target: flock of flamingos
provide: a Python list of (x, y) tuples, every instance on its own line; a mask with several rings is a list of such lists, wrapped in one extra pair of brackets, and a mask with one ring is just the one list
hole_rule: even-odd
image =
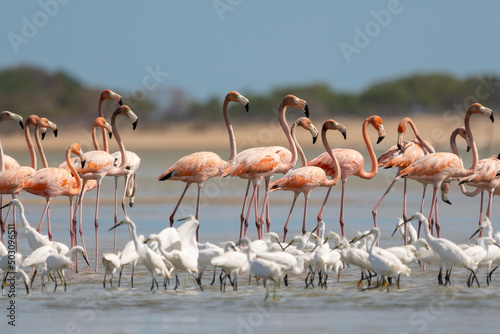
[[(362, 133), (371, 161), (371, 169), (367, 173), (362, 153), (352, 149), (332, 149), (327, 137), (328, 130), (338, 131), (345, 140), (348, 132), (344, 126), (332, 119), (326, 120), (319, 131), (310, 121), (307, 101), (288, 94), (279, 105), (278, 118), (290, 147), (273, 146), (252, 148), (239, 152), (228, 112), (229, 102), (240, 102), (249, 111), (249, 100), (235, 91), (229, 92), (224, 99), (223, 114), (229, 138), (230, 150), (229, 158), (224, 160), (213, 152), (197, 152), (184, 156), (158, 177), (158, 181), (171, 180), (183, 181), (186, 185), (170, 217), (170, 227), (146, 239), (137, 235), (135, 225), (126, 213), (125, 198), (130, 197), (129, 206), (133, 205), (136, 188), (136, 172), (140, 164), (138, 155), (125, 149), (116, 124), (117, 116), (128, 117), (135, 131), (138, 118), (117, 93), (105, 89), (100, 96), (97, 116), (92, 127), (93, 151), (83, 152), (79, 144), (73, 143), (68, 146), (64, 163), (57, 167), (49, 167), (40, 141), (49, 129), (57, 136), (57, 125), (45, 118), (32, 115), (23, 120), (21, 116), (8, 111), (1, 112), (0, 121), (14, 120), (23, 128), (31, 158), (31, 166), (21, 166), (0, 147), (0, 195), (12, 195), (12, 201), (0, 208), (9, 210), (1, 218), (0, 269), (5, 272), (4, 283), (10, 271), (27, 281), (31, 280), (20, 267), (33, 267), (31, 285), (38, 270), (42, 270), (42, 288), (45, 278), (53, 279), (57, 288), (56, 272), (66, 289), (64, 269), (78, 269), (77, 254), (81, 254), (89, 266), (82, 228), (82, 200), (85, 193), (96, 188), (95, 226), (96, 272), (100, 258), (105, 268), (104, 287), (108, 276), (128, 264), (135, 266), (139, 258), (152, 276), (152, 290), (157, 285), (156, 276), (168, 278), (179, 271), (194, 275), (201, 290), (201, 277), (207, 265), (221, 268), (221, 287), (227, 278), (236, 290), (236, 276), (248, 271), (254, 276), (277, 283), (284, 275), (308, 272), (306, 287), (312, 284), (315, 271), (319, 273), (319, 285), (325, 286), (329, 271), (338, 272), (347, 264), (359, 267), (362, 274), (358, 287), (376, 275), (385, 287), (393, 276), (399, 285), (399, 275), (411, 273), (408, 265), (419, 260), (446, 269), (444, 285), (449, 283), (452, 266), (464, 267), (471, 272), (466, 283), (472, 287), (479, 266), (488, 266), (487, 282), (491, 281), (492, 265), (500, 259), (500, 247), (493, 237), (490, 220), (492, 199), (500, 182), (500, 156), (479, 160), (469, 120), (473, 114), (484, 115), (494, 121), (492, 110), (477, 103), (472, 104), (465, 113), (464, 125), (453, 132), (450, 139), (452, 152), (436, 152), (430, 143), (421, 137), (414, 122), (408, 117), (403, 118), (398, 127), (397, 143), (377, 159), (368, 133), (371, 126), (378, 134), (377, 145), (385, 138), (383, 119), (376, 115), (366, 118), (362, 126)], [(229, 176), (248, 180), (241, 213), (239, 243), (229, 242), (222, 248), (210, 243), (198, 243), (200, 193), (206, 180)], [(437, 196), (440, 188), (444, 202), (450, 182), (457, 180), (466, 196), (474, 196), (485, 190), (490, 194), (485, 220), (477, 231), (481, 233), (476, 246), (460, 246), (440, 236)], [(352, 175), (365, 179), (376, 177), (379, 167), (400, 169), (398, 174), (373, 210), (374, 229), (349, 241), (344, 237), (344, 198), (347, 179)], [(120, 252), (116, 253), (116, 229), (114, 243), (114, 253), (98, 254), (98, 213), (101, 182), (105, 176), (115, 176), (115, 208), (114, 227), (128, 225), (132, 241)], [(380, 232), (377, 226), (377, 210), (397, 179), (403, 179), (405, 184), (403, 218), (397, 228), (401, 228), (404, 246), (383, 249), (378, 247)], [(53, 241), (50, 224), (50, 204), (52, 199), (59, 196), (69, 197), (71, 247)], [(280, 190), (293, 191), (294, 197), (281, 240), (271, 229), (269, 193)], [(409, 219), (406, 212), (406, 183), (409, 178), (424, 184), (420, 212), (422, 212), (427, 184), (432, 184), (433, 191), (428, 220), (419, 212)], [(341, 180), (340, 235), (333, 232), (326, 233), (322, 218), (331, 189)], [(46, 198), (46, 205), (37, 229), (31, 227), (24, 214), (24, 209), (17, 197), (23, 191)], [(312, 232), (306, 232), (306, 220), (309, 195), (316, 187), (327, 187), (328, 191), (317, 218), (319, 226)], [(179, 227), (173, 228), (175, 215), (189, 186), (194, 183), (198, 186), (196, 213)], [(310, 132), (315, 142), (320, 134), (326, 152), (308, 162), (294, 133), (300, 127)], [(302, 236), (296, 236), (286, 245), (288, 225), (297, 197), (302, 193), (305, 197)], [(22, 254), (12, 252), (10, 229), (16, 225), (16, 209), (20, 210), (22, 226), (19, 236), (27, 239), (33, 252), (22, 262)], [(464, 168), (455, 141), (461, 135), (472, 152), (473, 160), (470, 168)], [(118, 222), (118, 177), (125, 176), (125, 185), (121, 199), (125, 219)], [(105, 100), (114, 100), (119, 104), (108, 123), (104, 117), (102, 105)], [(288, 107), (303, 109), (305, 116), (299, 118), (289, 127), (285, 114)], [(254, 211), (258, 240), (252, 241), (247, 238), (250, 216)], [(419, 239), (409, 221), (417, 219), (424, 227), (423, 238)], [(35, 148), (30, 135), (30, 127), (34, 127), (34, 136), (43, 167), (38, 170)], [(109, 153), (108, 137), (116, 139), (119, 152)], [(408, 124), (413, 130), (416, 140), (403, 140)], [(39, 234), (46, 216), (49, 237)], [(264, 179), (265, 197), (259, 204), (259, 187)], [(79, 217), (82, 246), (77, 246), (77, 224)], [(103, 149), (99, 148), (97, 128), (101, 128)], [(464, 184), (478, 188), (474, 193), (466, 191)], [(270, 182), (274, 174), (284, 174), (283, 178)], [(333, 146), (340, 146), (341, 136), (337, 137)], [(488, 237), (482, 238), (483, 229), (488, 230)], [(302, 167), (295, 168), (300, 156)], [(479, 221), (483, 221), (481, 205)], [(440, 269), (439, 283), (443, 283)], [(8, 224), (11, 208), (13, 212)], [(437, 237), (433, 235), (434, 225)]]

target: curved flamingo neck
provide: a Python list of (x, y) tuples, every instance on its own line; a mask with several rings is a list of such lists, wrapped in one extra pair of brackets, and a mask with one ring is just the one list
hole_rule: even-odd
[(450, 137), (450, 146), (452, 153), (456, 154), (459, 158), (460, 157), (460, 153), (456, 142), (456, 137), (464, 130), (461, 128), (456, 128), (452, 133)]
[(435, 151), (433, 147), (426, 141), (424, 140), (420, 134), (416, 125), (413, 121), (413, 120), (408, 117), (407, 118), (407, 123), (409, 123), (413, 131), (415, 136), (422, 146), (426, 149), (428, 153), (435, 153)]
[(35, 127), (34, 132), (35, 136), (35, 140), (41, 159), (43, 168), (49, 168), (48, 163), (45, 155), (44, 152), (40, 137), (40, 128), (39, 124), (36, 124)]
[(303, 167), (307, 166), (307, 160), (305, 154), (298, 141), (296, 137), (296, 132), (297, 124), (295, 123), (293, 123), (290, 131), (293, 140), (298, 152), (299, 157), (300, 156), (302, 163), (301, 167)]
[(72, 162), (71, 161), (70, 157), (71, 153), (71, 149), (69, 148), (68, 147), (66, 154), (66, 161), (67, 165), (70, 170), (71, 174), (72, 174), (76, 181), (76, 187), (70, 187), (70, 190), (73, 195), (77, 195), (80, 193), (82, 186), (82, 180)]
[(284, 168), (286, 168), (290, 169), (294, 167), (296, 163), (298, 158), (297, 154), (297, 150), (291, 135), (290, 133), (290, 129), (286, 121), (286, 115), (285, 117), (287, 106), (287, 105), (282, 102), (279, 108), (279, 121), (282, 128), (287, 138), (292, 156), (291, 161), (283, 165)]
[[(106, 131), (103, 127), (101, 130), (102, 130), (103, 150), (104, 151), (109, 153), (109, 146), (108, 139), (106, 135)], [(103, 110), (103, 103), (105, 99), (101, 95), (98, 106), (98, 116), (100, 117), (104, 117)]]
[(473, 191), (471, 192), (467, 190), (464, 184), (459, 184), (461, 190), (463, 194), (467, 196), (468, 197), (474, 197), (478, 195), (481, 191), (481, 188), (477, 188)]
[(369, 123), (368, 119), (363, 122), (362, 131), (363, 138), (367, 148), (370, 157), (371, 163), (372, 166), (370, 172), (366, 172), (363, 168), (357, 175), (361, 178), (366, 179), (370, 179), (377, 175), (378, 171), (378, 167), (377, 158), (374, 151), (373, 146), (369, 137), (368, 134), (367, 128)]
[(30, 125), (36, 124), (31, 121), (33, 120), (28, 121), (28, 119), (25, 124), (25, 137), (30, 155), (31, 159), (31, 166), (35, 171), (37, 168), (37, 162), (36, 155), (33, 143), (31, 139), (29, 128)]
[(230, 147), (230, 155), (228, 159), (228, 161), (233, 161), (237, 153), (237, 149), (235, 136), (233, 128), (229, 117), (228, 110), (228, 105), (230, 101), (228, 97), (226, 95), (226, 97), (223, 104), (223, 115), (226, 127), (228, 132)]
[(95, 125), (93, 125), (92, 130), (92, 139), (93, 145), (95, 150), (98, 151), (100, 150), (98, 141), (96, 133), (96, 130), (97, 126)]
[(478, 153), (477, 149), (473, 136), (470, 124), (470, 118), (472, 114), (468, 111), (465, 116), (465, 120), (464, 122), (465, 124), (466, 134), (469, 140), (469, 144), (471, 147), (473, 157), (472, 166), (468, 169), (465, 170), (468, 174), (469, 175), (473, 173), (477, 172), (478, 162), (479, 158), (478, 157)]
[(120, 135), (118, 129), (116, 125), (116, 117), (117, 117), (119, 113), (114, 112), (111, 119), (112, 131), (119, 148), (121, 155), (121, 164), (116, 169), (120, 172), (124, 170), (127, 164), (127, 160), (126, 155), (125, 148)]
[(326, 151), (330, 156), (334, 165), (334, 169), (336, 172), (332, 180), (331, 180), (333, 184), (330, 186), (333, 186), (337, 184), (341, 178), (340, 165), (329, 144), (326, 134), (328, 129), (324, 127), (322, 130), (322, 141)]

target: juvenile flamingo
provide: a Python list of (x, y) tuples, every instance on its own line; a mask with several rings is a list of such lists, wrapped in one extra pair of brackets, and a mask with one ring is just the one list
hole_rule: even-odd
[[(472, 149), (473, 159), (471, 167), (467, 169), (464, 168), (462, 160), (455, 153), (445, 152), (428, 154), (420, 158), (411, 165), (400, 172), (397, 177), (398, 179), (407, 177), (423, 183), (432, 183), (434, 187), (433, 195), (429, 217), (429, 221), (433, 216), (437, 201), (437, 192), (443, 181), (451, 180), (472, 175), (473, 173), (477, 172), (478, 162), (478, 155), (477, 148), (474, 141), (472, 131), (470, 124), (470, 118), (472, 114), (484, 114), (488, 116), (493, 123), (494, 117), (491, 109), (485, 107), (478, 103), (474, 103), (467, 110), (464, 120), (468, 141)], [(438, 238), (440, 237), (440, 227), (438, 218), (436, 218), (435, 224)], [(438, 217), (437, 211), (435, 216)]]
[[(98, 253), (98, 210), (99, 204), (100, 186), (103, 178), (109, 173), (123, 170), (127, 163), (125, 155), (125, 148), (116, 125), (116, 118), (119, 114), (129, 118), (133, 124), (133, 129), (135, 130), (138, 118), (128, 106), (123, 105), (114, 110), (111, 120), (112, 132), (120, 148), (122, 155), (122, 163), (117, 167), (113, 166), (114, 158), (108, 153), (104, 151), (89, 151), (84, 154), (88, 164), (83, 168), (77, 168), (78, 172), (83, 180), (83, 186), (78, 199), (78, 203), (74, 213), (76, 213), (81, 206), (85, 188), (84, 187), (87, 180), (97, 180), (97, 189), (95, 215), (96, 257), (95, 256), (96, 264), (95, 270), (97, 273), (99, 260)], [(82, 240), (83, 243), (83, 234), (80, 229)], [(78, 163), (78, 158), (75, 162)]]
[[(378, 131), (379, 137), (376, 144), (381, 142), (385, 136), (385, 131), (383, 125), (383, 120), (376, 114), (365, 119), (362, 126), (362, 135), (369, 153), (372, 166), (369, 172), (364, 171), (364, 159), (362, 154), (357, 151), (350, 149), (336, 149), (332, 151), (336, 157), (340, 165), (342, 188), (340, 215), (339, 221), (341, 229), (342, 237), (345, 237), (344, 226), (344, 209), (345, 185), (348, 177), (354, 175), (364, 179), (372, 179), (378, 173), (378, 165), (372, 144), (368, 136), (367, 129), (369, 123)], [(325, 152), (309, 162), (307, 166), (317, 166), (325, 170), (328, 176), (334, 176), (338, 171), (334, 166), (329, 152)], [(328, 191), (318, 217), (318, 221), (322, 221), (322, 215), (332, 188), (330, 187)]]
[[(302, 232), (306, 234), (306, 221), (308, 200), (311, 191), (318, 187), (331, 187), (337, 184), (340, 179), (340, 174), (336, 173), (335, 178), (330, 180), (323, 169), (315, 166), (306, 166), (305, 155), (303, 158), (303, 166), (297, 169), (289, 171), (283, 178), (272, 183), (270, 192), (278, 190), (294, 191), (294, 197), (288, 217), (284, 227), (284, 231), (283, 242), (285, 242), (288, 229), (288, 225), (296, 200), (300, 193), (303, 193), (305, 199)], [(333, 120), (328, 120), (323, 124), (322, 133), (322, 138), (323, 144), (326, 150), (330, 155), (336, 169), (340, 168), (337, 158), (335, 157), (327, 140), (326, 134), (327, 130), (338, 130), (346, 139), (346, 130), (344, 126)], [(300, 147), (294, 135), (294, 132), (297, 121), (292, 125), (292, 133), (298, 149)]]
[[(158, 177), (158, 181), (171, 180), (178, 180), (187, 183), (170, 217), (170, 226), (173, 227), (174, 218), (187, 190), (192, 183), (198, 184), (198, 192), (195, 218), (199, 221), (199, 208), (201, 192), (204, 182), (214, 177), (220, 176), (222, 169), (223, 171), (236, 156), (237, 152), (236, 142), (232, 125), (229, 118), (228, 109), (229, 102), (238, 102), (244, 105), (248, 112), (249, 100), (235, 91), (231, 91), (226, 96), (223, 105), (223, 114), (229, 137), (230, 147), (230, 155), (227, 161), (222, 160), (218, 155), (212, 152), (198, 152), (190, 154), (181, 158), (177, 162)], [(197, 240), (199, 240), (199, 230), (197, 230)]]
[[(285, 115), (287, 107), (302, 108), (308, 118), (309, 112), (307, 102), (292, 95), (287, 95), (280, 105), (278, 112), (279, 122), (288, 140), (292, 156), (290, 161), (283, 161), (282, 157), (280, 153), (285, 148), (275, 147), (263, 147), (247, 149), (239, 153), (230, 165), (222, 173), (221, 178), (227, 176), (238, 177), (252, 181), (254, 189), (246, 215), (240, 226), (240, 241), (242, 235), (243, 221), (245, 225), (244, 236), (247, 236), (248, 226), (248, 220), (253, 204), (255, 207), (255, 215), (257, 231), (260, 240), (263, 233), (259, 218), (257, 198), (258, 190), (260, 184), (263, 178), (270, 177), (277, 173), (284, 173), (293, 168), (297, 161), (297, 150), (290, 134), (290, 130), (286, 121)], [(266, 206), (266, 200), (264, 202), (264, 210)], [(266, 199), (267, 199), (267, 188), (266, 190)]]

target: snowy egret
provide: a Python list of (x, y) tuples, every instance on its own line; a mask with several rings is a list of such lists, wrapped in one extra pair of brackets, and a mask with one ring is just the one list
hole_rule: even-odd
[[(121, 278), (123, 269), (126, 265), (130, 264), (132, 265), (131, 284), (132, 289), (133, 287), (133, 280), (135, 268), (139, 259), (139, 256), (135, 249), (134, 240), (130, 240), (124, 247), (120, 254), (120, 262), (121, 266), (120, 270), (119, 277), (118, 287), (120, 287)], [(141, 244), (145, 239), (143, 235), (139, 235), (138, 239)]]
[(134, 242), (135, 248), (142, 262), (150, 273), (152, 277), (152, 282), (151, 289), (152, 291), (156, 282), (157, 289), (159, 289), (158, 284), (156, 280), (156, 275), (165, 276), (163, 277), (170, 278), (170, 272), (167, 268), (160, 255), (139, 241), (136, 230), (136, 227), (133, 221), (127, 216), (126, 216), (124, 220), (109, 229), (109, 231), (119, 226), (123, 225), (127, 225), (131, 227), (132, 233), (132, 237)]
[[(42, 276), (42, 291), (44, 286), (44, 276), (53, 273), (58, 273), (62, 283), (64, 284), (64, 291), (66, 291), (66, 287), (67, 285), (64, 273), (64, 269), (70, 269), (72, 264), (75, 260), (78, 253), (80, 253), (90, 268), (90, 264), (84, 250), (82, 246), (74, 246), (70, 251), (68, 255), (57, 254), (53, 254), (49, 255), (46, 259), (46, 268)], [(54, 279), (55, 284), (54, 291), (55, 292), (57, 288), (57, 280), (55, 276)]]
[[(479, 285), (476, 275), (477, 266), (471, 259), (458, 245), (447, 239), (441, 238), (436, 238), (432, 236), (429, 230), (429, 221), (420, 213), (415, 213), (408, 221), (418, 219), (421, 223), (425, 225), (424, 230), (424, 237), (427, 241), (429, 246), (433, 249), (433, 251), (439, 255), (443, 261), (446, 272), (444, 285), (451, 283), (450, 278), (451, 270), (453, 266), (462, 266), (471, 272)], [(470, 282), (468, 280), (468, 286), (471, 286)]]
[(117, 269), (121, 267), (120, 258), (120, 252), (117, 253), (119, 254), (109, 253), (104, 253), (102, 256), (102, 263), (104, 266), (105, 272), (103, 282), (103, 287), (106, 288), (106, 277), (109, 273), (110, 277), (110, 284), (112, 288), (112, 280), (113, 276)]

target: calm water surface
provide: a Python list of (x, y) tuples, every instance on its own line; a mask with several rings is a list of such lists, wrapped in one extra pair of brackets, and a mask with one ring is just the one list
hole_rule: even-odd
[[(16, 328), (8, 327), (6, 318), (9, 299), (5, 295), (1, 297), (0, 333), (113, 333), (165, 332), (174, 333), (226, 333), (327, 332), (349, 332), (360, 331), (400, 333), (442, 332), (452, 330), (457, 333), (476, 331), (496, 333), (498, 329), (497, 318), (500, 311), (500, 280), (497, 275), (490, 286), (486, 288), (484, 271), (480, 273), (481, 288), (466, 288), (466, 271), (457, 268), (452, 272), (452, 286), (442, 287), (437, 284), (437, 268), (428, 268), (425, 272), (416, 264), (411, 267), (413, 275), (401, 279), (402, 289), (357, 291), (356, 285), (360, 271), (349, 267), (342, 272), (339, 283), (331, 274), (326, 291), (317, 287), (304, 289), (303, 275), (291, 279), (290, 286), (278, 289), (278, 302), (264, 301), (265, 289), (254, 281), (248, 287), (247, 276), (239, 278), (239, 291), (220, 292), (218, 284), (210, 286), (211, 272), (206, 272), (203, 280), (204, 291), (197, 290), (190, 278), (185, 289), (150, 291), (150, 275), (139, 265), (136, 270), (135, 287), (130, 289), (130, 269), (125, 269), (121, 287), (102, 289), (102, 264), (98, 273), (94, 273), (95, 255), (93, 217), (94, 213), (93, 200), (95, 193), (87, 194), (84, 211), (84, 233), (92, 268), (85, 268), (77, 275), (67, 271), (68, 288), (66, 293), (60, 288), (54, 293), (52, 283), (48, 283), (46, 291), (41, 292), (38, 278), (29, 297), (19, 285), (16, 291)], [(135, 207), (127, 209), (140, 234), (156, 233), (168, 226), (168, 218), (184, 186), (181, 182), (156, 182), (156, 177), (182, 153), (159, 157), (147, 152), (140, 155), (143, 159), (139, 175), (139, 188)], [(201, 241), (237, 240), (242, 197), (246, 184), (241, 180), (226, 179), (206, 182), (201, 217)], [(382, 171), (375, 179), (368, 181), (353, 178), (348, 181), (345, 218), (348, 237), (373, 226), (371, 211), (394, 176), (390, 171)], [(441, 204), (439, 208), (443, 236), (461, 244), (476, 230), (479, 198), (467, 199), (454, 186), (449, 196), (453, 206)], [(389, 238), (401, 212), (402, 188), (401, 184), (396, 186), (379, 210), (379, 222), (382, 232), (381, 246), (386, 247), (402, 243), (400, 237)], [(112, 232), (106, 232), (113, 225), (113, 179), (103, 181), (102, 203), (100, 207), (100, 253), (112, 251)], [(53, 239), (69, 244), (68, 208), (66, 199), (55, 200), (52, 206)], [(272, 193), (272, 229), (280, 234), (291, 203), (292, 193)], [(324, 217), (328, 230), (339, 231), (338, 221), (340, 188), (333, 191)], [(35, 226), (38, 222), (45, 202), (24, 193), (20, 198), (25, 204), (28, 220)], [(311, 196), (307, 228), (312, 229), (326, 189), (318, 189)], [(408, 199), (409, 215), (418, 209), (422, 186), (410, 182)], [(300, 197), (290, 225), (289, 236), (300, 233), (304, 200)], [(178, 214), (179, 218), (194, 212), (196, 190), (191, 188)], [(119, 249), (129, 240), (128, 229), (118, 229)], [(29, 253), (27, 241), (20, 240), (20, 250), (26, 257)], [(255, 228), (252, 222), (248, 234), (255, 239)], [(494, 231), (498, 230), (498, 223), (494, 221)], [(183, 273), (179, 279), (184, 283)]]

